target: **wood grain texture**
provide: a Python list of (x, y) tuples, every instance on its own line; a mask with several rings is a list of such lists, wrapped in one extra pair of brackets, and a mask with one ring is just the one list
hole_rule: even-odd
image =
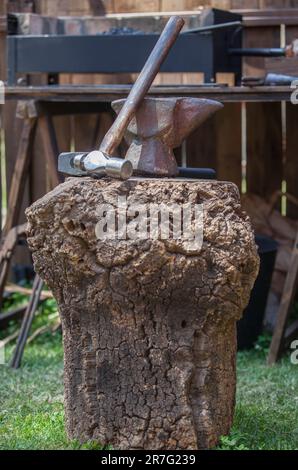
[(216, 160), (216, 164), (217, 176), (219, 180), (230, 181), (236, 184), (240, 191), (242, 179), (241, 156), (241, 144), (242, 140), (241, 131), (241, 103), (227, 103), (221, 111), (214, 117), (215, 121)]
[(1, 4), (2, 3), (6, 3), (8, 13), (21, 12), (25, 12), (30, 13), (34, 12), (35, 4), (35, 0), (2, 0)]
[(3, 231), (5, 236), (13, 227), (17, 225), (21, 213), (24, 196), (25, 185), (27, 180), (27, 174), (30, 162), (33, 141), (36, 122), (36, 118), (25, 118), (23, 124), (17, 155), (11, 182), (9, 189), (7, 217)]
[[(243, 41), (243, 47), (251, 48), (264, 47), (280, 47), (280, 26), (268, 26), (266, 27), (254, 27), (246, 28), (244, 32)], [(265, 57), (246, 57), (243, 61), (243, 72), (244, 76), (248, 76), (263, 77), (265, 74)]]
[(38, 121), (40, 130), (43, 147), (43, 156), (46, 163), (46, 168), (49, 176), (51, 187), (52, 188), (58, 185), (61, 181), (60, 176), (58, 173), (58, 164), (57, 160), (59, 152), (58, 147), (55, 131), (52, 118), (49, 114), (40, 116)]
[(247, 191), (257, 194), (265, 198), (269, 198), (277, 190), (281, 189), (283, 174), (282, 126), (281, 121), (281, 103), (250, 103), (246, 105), (247, 115)]
[[(58, 103), (65, 102), (79, 103), (83, 102), (98, 103), (109, 103), (114, 100), (126, 97), (131, 89), (131, 85), (121, 84), (106, 84), (102, 85), (97, 85), (70, 87), (65, 86), (55, 87), (34, 87), (30, 88), (22, 87), (8, 87), (6, 90), (6, 100), (17, 100), (15, 99), (29, 100), (33, 99)], [(169, 85), (164, 87), (152, 86), (147, 95), (159, 97), (182, 96), (208, 98), (226, 102), (239, 102), (243, 101), (252, 102), (267, 102), (290, 101), (291, 91), (288, 86), (279, 87), (281, 86), (231, 87), (214, 87), (182, 85), (178, 87)]]
[[(4, 109), (4, 120), (5, 142), (5, 150), (6, 172), (6, 185), (8, 193), (11, 187), (14, 170), (16, 163), (16, 159), (19, 152), (18, 147), (21, 140), (21, 135), (23, 123), (21, 119), (16, 119), (16, 115), (17, 103), (12, 101), (6, 101)], [(29, 193), (29, 186), (28, 181), (26, 181), (22, 202), (21, 217), (18, 223), (24, 223), (24, 211), (26, 207), (30, 204)]]
[(216, 127), (215, 117), (212, 117), (204, 123), (195, 131), (189, 137), (186, 142), (186, 146), (187, 166), (192, 167), (203, 167), (212, 168), (216, 169), (217, 165), (216, 150), (215, 127)]
[(145, 0), (140, 4), (139, 0), (8, 0), (8, 12), (14, 12), (27, 11), (51, 16), (66, 15), (72, 16), (93, 15), (100, 15), (106, 13), (149, 12), (168, 11), (177, 11), (196, 10), (200, 7), (211, 7), (223, 9), (249, 10), (256, 9), (268, 11), (279, 9), (284, 10), (297, 7), (295, 0), (199, 0)]
[(218, 180), (233, 181), (241, 190), (241, 176), (242, 172), (241, 165), (241, 103), (226, 103), (223, 109), (207, 121), (188, 138), (186, 146), (187, 150), (187, 165), (191, 167), (204, 167), (216, 169)]

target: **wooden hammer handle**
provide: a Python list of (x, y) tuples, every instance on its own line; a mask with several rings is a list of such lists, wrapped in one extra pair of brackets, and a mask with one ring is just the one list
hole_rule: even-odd
[(166, 58), (171, 48), (178, 36), (184, 24), (183, 18), (176, 16), (172, 16), (167, 23), (155, 46), (147, 60), (144, 66), (130, 92), (122, 108), (113, 124), (102, 140), (99, 150), (111, 157), (120, 143), (129, 124), (134, 114), (148, 91), (162, 64)]

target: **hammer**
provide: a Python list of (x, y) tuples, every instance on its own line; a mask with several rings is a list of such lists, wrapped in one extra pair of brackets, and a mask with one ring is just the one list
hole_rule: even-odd
[(167, 23), (155, 46), (145, 64), (130, 92), (122, 108), (113, 124), (104, 137), (100, 145), (99, 149), (91, 152), (79, 152), (63, 153), (59, 155), (58, 164), (58, 171), (65, 174), (75, 176), (85, 176), (89, 174), (99, 176), (108, 176), (125, 180), (131, 176), (133, 171), (132, 162), (121, 158), (111, 157), (120, 143), (131, 120), (149, 89), (161, 66), (178, 36), (184, 24), (184, 20), (180, 17), (176, 16), (172, 16)]

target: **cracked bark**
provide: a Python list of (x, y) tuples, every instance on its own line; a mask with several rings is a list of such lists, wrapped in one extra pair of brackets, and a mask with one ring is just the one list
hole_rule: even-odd
[[(69, 437), (84, 441), (92, 439), (119, 449), (187, 449), (208, 448), (216, 445), (220, 436), (228, 433), (232, 424), (235, 396), (236, 323), (247, 303), (258, 269), (258, 257), (249, 219), (241, 209), (237, 187), (230, 183), (203, 181), (134, 179), (124, 182), (106, 179), (71, 178), (38, 201), (26, 211), (29, 223), (28, 242), (32, 251), (36, 271), (48, 284), (57, 299), (62, 320), (64, 345), (66, 425)], [(116, 207), (118, 195), (127, 197), (128, 204), (162, 203), (202, 203), (204, 207), (204, 241), (202, 249), (189, 253), (181, 241), (143, 240), (97, 240), (94, 227), (98, 221), (97, 208), (104, 202)]]

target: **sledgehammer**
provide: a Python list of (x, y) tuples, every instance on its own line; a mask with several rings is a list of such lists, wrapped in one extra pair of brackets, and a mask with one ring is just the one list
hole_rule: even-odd
[(69, 175), (76, 176), (85, 176), (89, 174), (99, 176), (108, 176), (125, 180), (132, 176), (133, 168), (131, 162), (121, 158), (111, 157), (123, 138), (128, 125), (141, 102), (148, 91), (162, 64), (166, 58), (178, 35), (184, 24), (184, 20), (180, 17), (176, 16), (172, 16), (167, 23), (155, 46), (145, 64), (130, 92), (122, 108), (110, 129), (106, 134), (101, 143), (99, 149), (91, 152), (67, 153), (63, 153), (59, 156), (58, 165), (59, 172)]

